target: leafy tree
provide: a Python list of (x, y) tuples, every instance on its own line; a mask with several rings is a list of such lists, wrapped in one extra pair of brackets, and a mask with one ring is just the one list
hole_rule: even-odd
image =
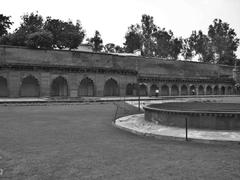
[(224, 64), (233, 65), (236, 58), (235, 51), (236, 51), (239, 44), (239, 40), (236, 36), (234, 29), (230, 28), (228, 23), (224, 22), (221, 22), (223, 21), (219, 19), (215, 19), (213, 22), (213, 23), (214, 24), (209, 26), (208, 35), (212, 48), (212, 49), (215, 54), (215, 63)]
[(195, 31), (192, 32), (191, 36), (187, 39), (186, 39), (188, 47), (188, 49), (184, 49), (188, 51), (188, 58), (191, 58), (195, 56), (198, 56), (199, 61), (206, 62), (213, 62), (213, 57), (214, 53), (213, 53), (209, 37), (206, 35), (200, 30), (198, 33)]
[(140, 28), (140, 26), (138, 25), (131, 25), (128, 29), (128, 31), (125, 36), (126, 42), (125, 40), (124, 46), (125, 44), (125, 49), (127, 53), (133, 53), (134, 51), (135, 50), (140, 49), (138, 50), (142, 50), (142, 34)]
[(115, 49), (116, 51), (115, 46), (116, 48), (115, 44), (111, 43), (109, 43), (105, 45), (104, 48), (105, 52), (110, 53), (115, 53), (116, 52)]
[(47, 17), (47, 19), (44, 25), (44, 29), (52, 33), (53, 35), (53, 47), (61, 49), (66, 48), (72, 49), (76, 48), (80, 45), (83, 40), (85, 36), (85, 32), (82, 27), (79, 20), (75, 23), (77, 24), (75, 26), (71, 21), (67, 22), (62, 21), (58, 19), (51, 19), (51, 17)]
[(51, 49), (52, 47), (53, 36), (52, 33), (44, 30), (40, 31), (38, 31), (33, 33), (28, 36), (26, 43), (27, 46), (32, 48), (36, 48)]
[(14, 23), (10, 21), (10, 17), (12, 16), (5, 16), (2, 14), (0, 14), (0, 37), (7, 34), (7, 29), (10, 29), (10, 26)]
[(88, 43), (91, 44), (92, 44), (93, 48), (93, 50), (96, 52), (100, 52), (103, 48), (103, 44), (102, 46), (103, 41), (101, 37), (101, 33), (100, 35), (99, 31), (96, 30), (95, 33), (94, 37), (93, 37), (89, 39), (87, 39)]
[(155, 42), (154, 44), (153, 33), (155, 33), (157, 30), (157, 28), (155, 24), (154, 23), (153, 17), (145, 14), (143, 15), (142, 16), (141, 23), (142, 32), (143, 50), (143, 55), (148, 56), (154, 56)]

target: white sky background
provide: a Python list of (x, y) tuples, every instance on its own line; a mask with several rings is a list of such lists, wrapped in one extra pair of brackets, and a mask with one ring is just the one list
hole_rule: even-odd
[[(235, 29), (238, 38), (240, 38), (240, 0), (63, 0), (1, 0), (0, 13), (12, 17), (11, 19), (14, 23), (11, 31), (18, 27), (21, 21), (20, 17), (25, 13), (35, 12), (37, 11), (44, 17), (49, 16), (63, 20), (71, 19), (75, 23), (78, 18), (81, 22), (83, 27), (86, 31), (87, 35), (86, 37), (92, 37), (95, 31), (98, 30), (102, 37), (104, 44), (110, 43), (114, 43), (122, 46), (124, 42), (124, 37), (128, 27), (132, 24), (140, 23), (142, 13), (143, 14), (153, 15), (155, 24), (162, 28), (171, 29), (176, 37), (182, 36), (184, 38), (189, 37), (193, 29), (194, 30), (202, 30), (207, 35), (208, 26), (212, 23), (215, 18), (220, 18), (225, 22), (229, 23), (231, 28)], [(238, 48), (237, 55), (240, 59), (240, 48)]]

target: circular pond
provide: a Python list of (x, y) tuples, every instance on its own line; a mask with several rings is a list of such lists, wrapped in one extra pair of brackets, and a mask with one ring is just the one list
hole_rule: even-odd
[(172, 103), (152, 104), (144, 107), (145, 113), (145, 120), (159, 123), (160, 124), (169, 126), (184, 127), (186, 126), (186, 118), (188, 121), (188, 127), (191, 128), (205, 129), (226, 130), (240, 130), (240, 104), (234, 103), (223, 103), (189, 102), (170, 102)]

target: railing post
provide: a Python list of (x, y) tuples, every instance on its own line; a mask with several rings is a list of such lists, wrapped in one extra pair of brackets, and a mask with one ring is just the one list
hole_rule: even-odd
[(185, 137), (187, 142), (188, 140), (188, 118), (186, 116), (185, 121), (185, 131), (186, 129), (185, 133), (186, 131), (186, 136)]

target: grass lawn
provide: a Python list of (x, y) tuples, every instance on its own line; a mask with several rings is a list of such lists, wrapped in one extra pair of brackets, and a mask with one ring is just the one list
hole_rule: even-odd
[(114, 116), (116, 107), (111, 103), (94, 103), (83, 105), (60, 105), (38, 106), (0, 106), (0, 169), (4, 170), (3, 174), (0, 179), (39, 180), (55, 180), (64, 179), (69, 180), (73, 179), (88, 180), (100, 179), (105, 180), (118, 180), (181, 179), (188, 180), (197, 179), (227, 179), (240, 179), (240, 145), (211, 145), (205, 144), (158, 140), (146, 137), (142, 137), (114, 128), (111, 123)]

